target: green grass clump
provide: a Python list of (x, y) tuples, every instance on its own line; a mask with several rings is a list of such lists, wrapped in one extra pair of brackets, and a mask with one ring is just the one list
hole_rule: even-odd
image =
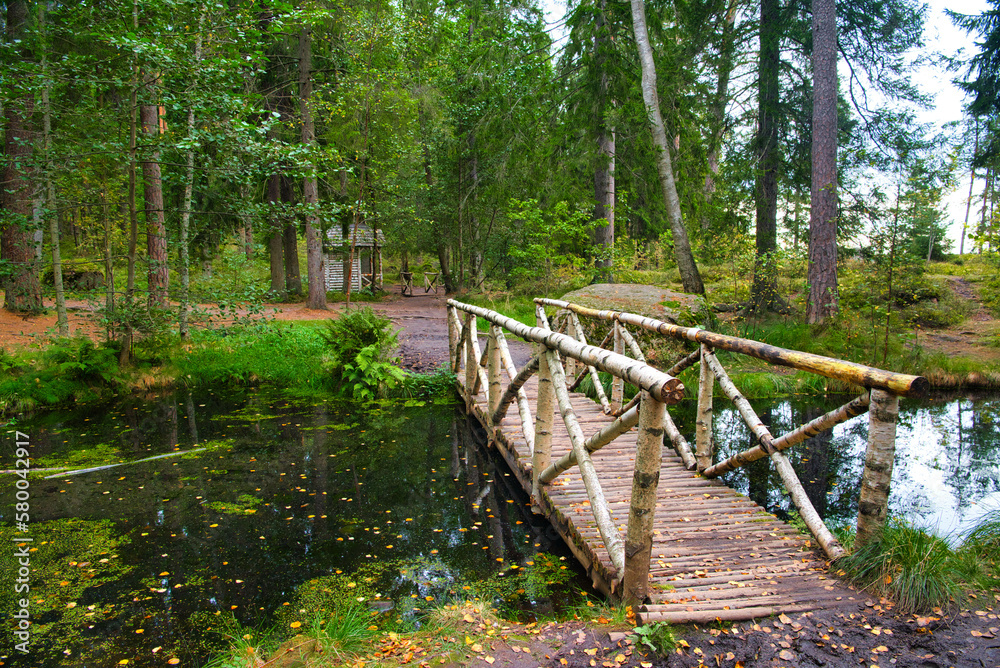
[(854, 551), (836, 562), (840, 574), (853, 584), (875, 596), (892, 599), (896, 603), (898, 612), (904, 614), (929, 612), (935, 608), (945, 609), (964, 602), (970, 590), (987, 590), (996, 585), (1000, 558), (1000, 511), (989, 515), (970, 532), (961, 546), (953, 549), (946, 540), (901, 522), (890, 520), (876, 538), (861, 546), (854, 546), (853, 536), (847, 536), (842, 542)]

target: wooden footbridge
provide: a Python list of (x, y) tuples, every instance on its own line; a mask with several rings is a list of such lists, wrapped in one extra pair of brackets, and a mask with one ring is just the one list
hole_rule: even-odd
[[(743, 620), (774, 614), (848, 605), (856, 595), (827, 574), (827, 560), (839, 557), (844, 551), (815, 511), (783, 450), (862, 413), (869, 413), (870, 437), (860, 501), (858, 540), (863, 540), (884, 523), (899, 397), (926, 393), (926, 380), (616, 311), (599, 311), (557, 300), (536, 299), (537, 327), (530, 327), (490, 310), (448, 300), (450, 358), (468, 411), (481, 423), (518, 478), (538, 512), (544, 513), (588, 572), (596, 587), (610, 596), (633, 603), (641, 621), (706, 622), (716, 620)], [(713, 352), (717, 348), (842, 380), (862, 389), (857, 399), (780, 437), (773, 436), (735, 386)], [(811, 541), (714, 477), (761, 457), (770, 457), (813, 537)], [(754, 436), (755, 445), (728, 460), (713, 462), (712, 405), (715, 383), (734, 404)], [(701, 364), (694, 452), (666, 410), (684, 396), (685, 388), (675, 376), (693, 364)], [(697, 348), (665, 372), (651, 366), (628, 328), (695, 343)], [(505, 331), (535, 344), (535, 356), (518, 370), (506, 344)], [(597, 331), (611, 325), (600, 346), (588, 345), (581, 316)], [(573, 391), (588, 374), (600, 403)], [(480, 346), (476, 316), (489, 323), (485, 346)], [(597, 372), (612, 374), (611, 397), (606, 396)], [(632, 401), (624, 402), (626, 383), (637, 391)], [(552, 328), (546, 306), (557, 309)]]

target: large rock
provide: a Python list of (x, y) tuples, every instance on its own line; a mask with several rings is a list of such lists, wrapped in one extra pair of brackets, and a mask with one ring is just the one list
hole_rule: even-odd
[(657, 286), (630, 284), (604, 284), (592, 284), (565, 294), (561, 299), (592, 308), (625, 311), (635, 313), (685, 326), (702, 326), (712, 314), (704, 299), (700, 296), (677, 292)]

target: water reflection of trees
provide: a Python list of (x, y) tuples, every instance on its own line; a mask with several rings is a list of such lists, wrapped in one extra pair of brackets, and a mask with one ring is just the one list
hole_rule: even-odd
[[(894, 513), (903, 515), (925, 513), (946, 504), (956, 512), (998, 491), (1000, 472), (997, 452), (1000, 400), (964, 399), (921, 402), (903, 399), (897, 433), (897, 453), (890, 504)], [(820, 514), (832, 525), (853, 524), (868, 435), (868, 420), (864, 414), (787, 451), (808, 496)], [(725, 482), (771, 512), (784, 516), (793, 508), (769, 460), (763, 459), (725, 475)], [(753, 401), (756, 412), (776, 437), (846, 402), (850, 397), (783, 399)], [(716, 462), (756, 443), (736, 411), (717, 401), (715, 416)], [(693, 401), (672, 410), (683, 430), (693, 427)]]

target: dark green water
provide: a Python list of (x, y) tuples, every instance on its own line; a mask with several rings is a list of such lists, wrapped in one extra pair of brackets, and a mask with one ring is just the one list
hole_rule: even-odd
[[(99, 451), (104, 460), (131, 462), (156, 454), (190, 453), (78, 475), (31, 479), (29, 532), (20, 534), (12, 522), (16, 476), (0, 476), (0, 524), (4, 581), (0, 588), (0, 662), (18, 666), (110, 666), (129, 658), (129, 665), (158, 666), (177, 656), (183, 666), (196, 666), (229, 643), (227, 618), (258, 628), (272, 623), (306, 581), (335, 574), (376, 573), (367, 603), (394, 606), (387, 614), (418, 621), (423, 607), (476, 595), (468, 585), (529, 565), (539, 551), (562, 554), (565, 549), (548, 524), (533, 515), (511, 475), (476, 442), (461, 412), (454, 405), (397, 405), (374, 409), (339, 403), (300, 404), (272, 395), (249, 392), (235, 395), (181, 393), (164, 398), (126, 401), (110, 408), (51, 413), (16, 425), (29, 436), (33, 466), (88, 466), (79, 453)], [(943, 534), (954, 533), (1000, 503), (1000, 398), (902, 401), (891, 504), (892, 513)], [(865, 416), (788, 451), (815, 506), (833, 525), (854, 522), (867, 433)], [(16, 654), (11, 641), (15, 538), (31, 536), (31, 655)], [(766, 460), (728, 475), (728, 483), (778, 515), (787, 515), (791, 504)], [(848, 400), (842, 396), (823, 402), (809, 397), (757, 402), (755, 407), (777, 436)], [(717, 400), (716, 431), (719, 459), (751, 445), (749, 434), (734, 412)], [(693, 405), (672, 411), (685, 434), (693, 431)], [(0, 469), (15, 467), (12, 432), (0, 456)]]
[[(29, 534), (17, 533), (12, 523), (15, 477), (0, 477), (5, 573), (14, 573), (12, 537), (32, 536), (30, 597), (33, 622), (30, 660), (14, 652), (8, 631), (0, 641), (4, 665), (113, 665), (126, 658), (134, 665), (161, 665), (175, 655), (192, 667), (224, 642), (219, 621), (224, 613), (254, 627), (294, 598), (296, 587), (311, 578), (389, 563), (371, 599), (394, 600), (393, 616), (415, 616), (431, 602), (470, 596), (464, 585), (526, 563), (538, 552), (564, 549), (545, 522), (533, 517), (511, 476), (472, 441), (465, 419), (452, 405), (392, 406), (374, 410), (338, 403), (303, 406), (264, 395), (180, 395), (154, 401), (125, 403), (110, 410), (52, 414), (17, 426), (30, 436), (34, 466), (74, 460), (74, 450), (100, 446), (125, 461), (190, 449), (192, 453), (78, 475), (31, 481)], [(6, 616), (14, 609), (12, 586), (5, 581), (0, 598), (0, 608)], [(13, 439), (10, 433), (0, 468), (13, 468)]]

